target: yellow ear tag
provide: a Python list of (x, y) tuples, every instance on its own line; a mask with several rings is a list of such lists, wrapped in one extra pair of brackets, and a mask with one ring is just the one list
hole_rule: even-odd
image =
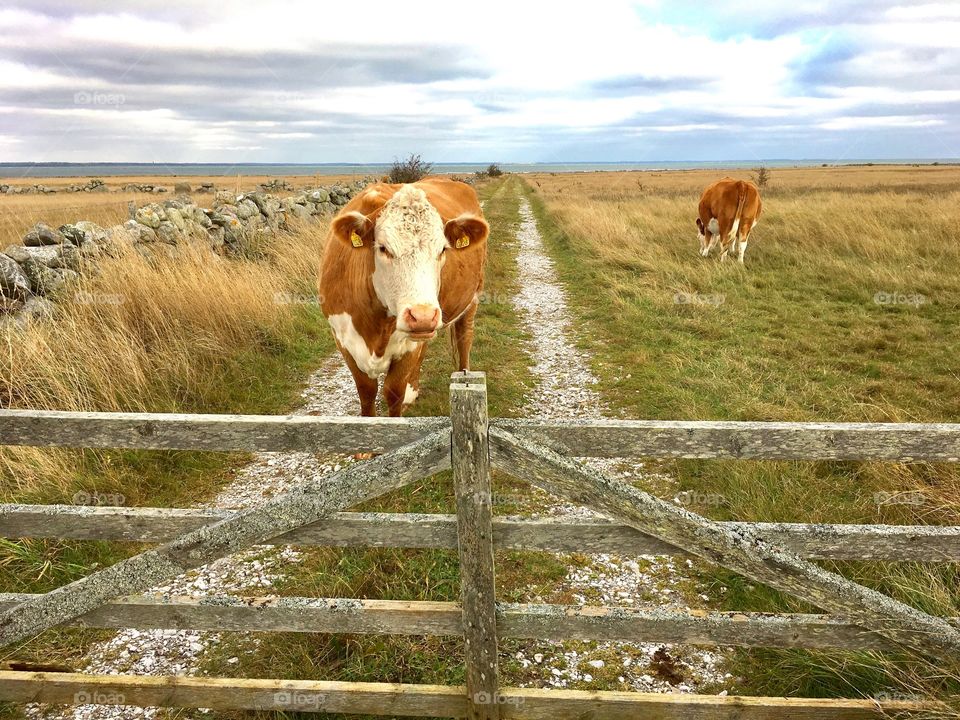
[(456, 241), (455, 246), (458, 250), (459, 249), (469, 246), (470, 242), (470, 239), (468, 235), (464, 234)]
[(356, 231), (352, 231), (350, 237), (351, 242), (354, 248), (358, 248), (363, 246), (363, 241), (361, 237)]

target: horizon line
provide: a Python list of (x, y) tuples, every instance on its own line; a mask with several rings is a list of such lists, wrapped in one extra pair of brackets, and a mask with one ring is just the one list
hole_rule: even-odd
[[(926, 163), (960, 162), (960, 157), (933, 157), (847, 158), (841, 161), (835, 159), (811, 157), (807, 158), (767, 158), (759, 159), (731, 158), (720, 160), (686, 159), (675, 160), (581, 160), (577, 161), (561, 160), (519, 161), (504, 160), (496, 161), (440, 161), (429, 163), (434, 166), (503, 164), (508, 165), (618, 165), (622, 164), (645, 165), (657, 163), (702, 163), (707, 164), (785, 162), (819, 162), (836, 165), (845, 165), (863, 163), (872, 163), (876, 164), (909, 162)], [(293, 162), (278, 161), (260, 162), (237, 162), (233, 160), (196, 162), (182, 161), (113, 161), (101, 160), (79, 161), (0, 161), (0, 166), (60, 166), (83, 165), (204, 166), (219, 165), (254, 166), (347, 166), (360, 167), (378, 165), (392, 165), (394, 161), (357, 162), (353, 161)]]

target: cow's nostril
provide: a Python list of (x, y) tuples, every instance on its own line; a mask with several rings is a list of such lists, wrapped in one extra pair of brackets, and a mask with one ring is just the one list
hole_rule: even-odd
[(404, 311), (403, 316), (405, 323), (411, 331), (419, 333), (434, 331), (439, 323), (441, 314), (440, 309), (434, 306), (420, 305), (422, 306), (411, 306)]

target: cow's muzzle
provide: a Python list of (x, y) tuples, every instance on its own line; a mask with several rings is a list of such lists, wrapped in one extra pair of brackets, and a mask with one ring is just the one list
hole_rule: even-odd
[(441, 311), (438, 306), (422, 304), (420, 305), (412, 305), (405, 309), (401, 315), (401, 322), (397, 324), (401, 330), (406, 331), (412, 340), (427, 340), (434, 337), (440, 323)]

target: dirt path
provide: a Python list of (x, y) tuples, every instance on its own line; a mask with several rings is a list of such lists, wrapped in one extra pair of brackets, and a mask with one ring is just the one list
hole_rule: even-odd
[[(194, 631), (126, 629), (91, 648), (83, 672), (96, 674), (195, 675), (205, 653), (222, 640), (219, 633)], [(169, 583), (144, 593), (149, 596), (207, 598), (223, 595), (241, 595), (252, 589), (270, 587), (300, 560), (300, 553), (290, 546), (261, 546), (217, 561), (177, 577)], [(339, 469), (350, 458), (340, 455), (319, 456), (308, 453), (261, 453), (212, 501), (203, 506), (224, 509), (246, 508), (287, 491), (307, 479), (319, 477)], [(340, 355), (331, 356), (310, 378), (302, 395), (303, 403), (293, 414), (351, 415), (359, 412), (353, 380)], [(27, 717), (51, 720), (114, 720), (156, 717), (163, 709), (125, 706), (80, 705), (62, 709), (32, 704), (26, 708)]]
[[(523, 409), (526, 416), (544, 419), (599, 418), (609, 413), (595, 387), (598, 381), (590, 369), (590, 358), (571, 344), (577, 329), (553, 263), (545, 251), (536, 219), (528, 201), (521, 197), (519, 212), (521, 221), (517, 234), (520, 248), (517, 259), (520, 288), (513, 303), (531, 339), (532, 372), (538, 380)], [(525, 685), (592, 689), (601, 686), (652, 692), (693, 692), (708, 684), (722, 684), (730, 678), (718, 669), (719, 653), (689, 647), (667, 646), (657, 643), (531, 643), (514, 656)], [(620, 557), (606, 554), (589, 556), (587, 564), (570, 566), (563, 589), (578, 602), (624, 607), (687, 608), (687, 599), (701, 592), (689, 571), (693, 563), (663, 556)], [(591, 459), (588, 464), (632, 482), (644, 477), (642, 463)], [(590, 510), (553, 499), (545, 515), (594, 516)]]

